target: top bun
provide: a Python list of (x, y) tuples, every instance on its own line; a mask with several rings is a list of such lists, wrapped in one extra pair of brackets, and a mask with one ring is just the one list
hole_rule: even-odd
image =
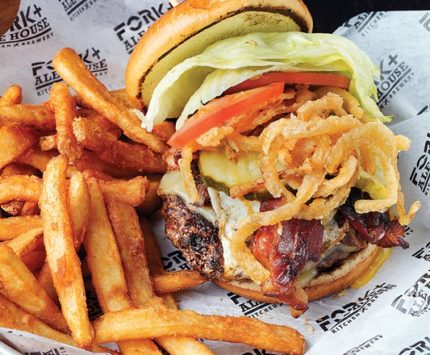
[(155, 87), (165, 74), (174, 66), (187, 58), (198, 54), (211, 44), (223, 39), (247, 34), (253, 32), (280, 32), (297, 31), (312, 32), (313, 22), (308, 9), (301, 0), (186, 0), (170, 10), (154, 23), (142, 37), (136, 46), (129, 60), (126, 72), (126, 90), (133, 98), (142, 95), (143, 102), (147, 106)]

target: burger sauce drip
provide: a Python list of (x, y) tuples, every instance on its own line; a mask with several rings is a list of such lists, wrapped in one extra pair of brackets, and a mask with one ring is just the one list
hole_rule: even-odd
[(404, 226), (400, 225), (397, 219), (390, 220), (387, 212), (382, 213), (378, 212), (373, 212), (362, 214), (355, 213), (354, 205), (357, 200), (366, 198), (365, 194), (360, 190), (356, 189), (352, 189), (350, 195), (345, 203), (341, 206), (339, 208), (335, 218), (339, 226), (343, 226), (346, 222), (353, 228), (362, 239), (372, 244), (385, 248), (400, 246), (403, 248), (408, 248), (409, 244), (403, 239), (404, 231)]
[[(323, 227), (319, 220), (308, 220), (291, 219), (293, 220), (284, 221), (279, 225), (274, 225), (261, 227), (256, 233), (252, 241), (251, 250), (256, 259), (261, 262), (264, 267), (270, 271), (271, 278), (270, 287), (265, 287), (266, 294), (278, 297), (290, 305), (293, 309), (303, 311), (307, 309), (307, 299), (303, 295), (303, 290), (297, 290), (294, 281), (299, 273), (308, 261), (318, 261), (323, 251)], [(282, 204), (276, 200), (272, 200), (262, 204), (262, 210), (272, 209)]]

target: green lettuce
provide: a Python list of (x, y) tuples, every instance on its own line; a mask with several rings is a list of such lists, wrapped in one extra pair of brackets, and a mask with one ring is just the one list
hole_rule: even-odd
[(294, 32), (286, 33), (254, 33), (217, 42), (198, 55), (187, 59), (174, 67), (164, 76), (155, 89), (149, 105), (144, 124), (150, 131), (154, 125), (167, 119), (180, 117), (177, 124), (177, 128), (181, 127), (189, 115), (193, 113), (210, 100), (221, 95), (225, 90), (256, 75), (272, 71), (309, 71), (337, 73), (348, 76), (351, 80), (349, 91), (355, 96), (370, 119), (385, 121), (389, 121), (390, 117), (384, 115), (376, 105), (377, 91), (374, 81), (380, 73), (366, 54), (361, 51), (355, 44), (346, 38), (331, 34), (313, 34)]

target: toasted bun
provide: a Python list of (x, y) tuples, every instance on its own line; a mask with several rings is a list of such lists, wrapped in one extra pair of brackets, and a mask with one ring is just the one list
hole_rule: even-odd
[[(321, 273), (315, 278), (311, 280), (305, 288), (309, 301), (319, 299), (339, 292), (351, 286), (351, 284), (368, 270), (375, 260), (380, 249), (374, 245), (369, 244), (366, 248), (350, 256), (338, 267), (327, 273)], [(226, 282), (215, 280), (213, 282), (222, 288), (240, 295), (247, 298), (266, 303), (282, 303), (279, 299), (272, 297), (265, 296), (260, 290), (259, 286), (251, 282), (237, 282), (239, 281)]]
[[(187, 58), (198, 54), (211, 44), (222, 39), (246, 34), (252, 32), (285, 32), (294, 30), (311, 31), (313, 26), (312, 18), (307, 8), (301, 0), (186, 0), (166, 13), (148, 29), (136, 46), (129, 60), (126, 73), (126, 89), (130, 96), (136, 97), (140, 96), (142, 83), (146, 87), (143, 91), (143, 102), (147, 105), (153, 90), (163, 75), (175, 65)], [(231, 22), (224, 26), (213, 26), (236, 15), (248, 13), (252, 14), (239, 22)], [(259, 16), (251, 11), (257, 11), (268, 16)]]

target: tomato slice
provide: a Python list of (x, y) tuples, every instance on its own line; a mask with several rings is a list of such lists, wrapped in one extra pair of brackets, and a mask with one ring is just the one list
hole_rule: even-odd
[(275, 83), (273, 84), (225, 96), (211, 101), (195, 113), (191, 118), (187, 120), (183, 127), (172, 135), (168, 142), (172, 147), (181, 148), (210, 129), (221, 125), (233, 117), (247, 112), (251, 108), (282, 94), (284, 90), (284, 83)]
[(281, 82), (287, 84), (303, 84), (319, 86), (333, 86), (348, 89), (350, 84), (350, 79), (345, 76), (337, 74), (327, 73), (301, 72), (269, 72), (243, 82), (227, 90), (224, 94), (230, 94), (263, 86)]

